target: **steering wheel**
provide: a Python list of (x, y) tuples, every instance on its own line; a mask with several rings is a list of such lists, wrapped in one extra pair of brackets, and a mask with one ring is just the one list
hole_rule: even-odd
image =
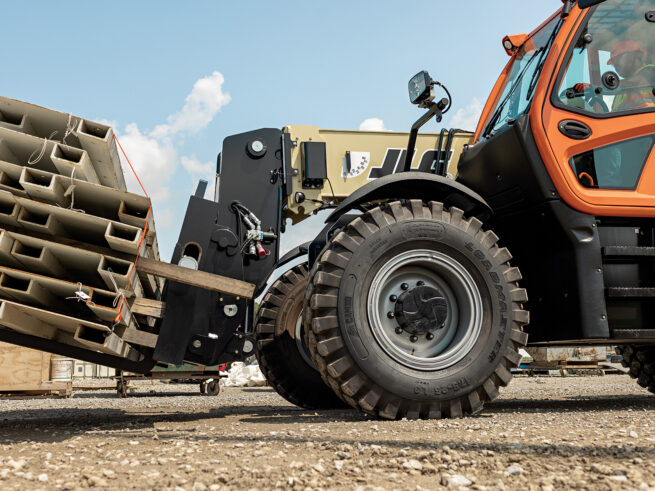
[[(602, 113), (607, 113), (611, 112), (609, 108), (603, 99), (600, 94), (598, 94), (594, 91), (585, 91), (584, 97), (586, 103), (590, 105), (593, 109), (595, 113), (604, 112)], [(597, 105), (603, 110), (601, 111), (596, 110)]]
[[(600, 94), (597, 94), (595, 90), (590, 87), (585, 88), (584, 92), (579, 92), (571, 86), (560, 93), (560, 100), (569, 99), (580, 97), (584, 98), (585, 103), (591, 107), (594, 113), (600, 113), (602, 112), (606, 113), (610, 112), (610, 109), (602, 98)], [(601, 110), (596, 110), (598, 106)]]

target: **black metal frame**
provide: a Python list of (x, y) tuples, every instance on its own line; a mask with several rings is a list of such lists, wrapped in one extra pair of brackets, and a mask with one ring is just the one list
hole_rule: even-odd
[(429, 121), (433, 116), (436, 117), (437, 122), (440, 122), (442, 117), (442, 111), (447, 107), (449, 103), (448, 99), (443, 98), (437, 103), (433, 102), (427, 103), (428, 109), (412, 126), (410, 132), (405, 160), (403, 170), (405, 172), (409, 172), (411, 169), (411, 165), (414, 155), (415, 146), (419, 129)]
[[(224, 140), (220, 160), (218, 202), (191, 196), (171, 263), (178, 263), (187, 243), (196, 243), (202, 252), (198, 262), (200, 270), (242, 280), (256, 285), (255, 297), (263, 291), (269, 277), (279, 264), (279, 238), (282, 220), (282, 201), (287, 192), (286, 168), (290, 143), (281, 130), (266, 128), (228, 137)], [(153, 357), (161, 362), (180, 364), (184, 361), (206, 365), (211, 365), (240, 359), (253, 353), (254, 340), (252, 336), (254, 301), (169, 281), (162, 295), (167, 306), (165, 318), (159, 321), (159, 337)], [(237, 202), (248, 208), (261, 222), (261, 231), (268, 235), (261, 245), (269, 250), (266, 256), (251, 256), (244, 241), (247, 229), (246, 222), (233, 206)], [(266, 150), (254, 156), (246, 149), (253, 140), (262, 140)]]

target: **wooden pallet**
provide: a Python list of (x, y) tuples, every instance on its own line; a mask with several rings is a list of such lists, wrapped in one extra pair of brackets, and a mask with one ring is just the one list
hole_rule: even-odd
[(51, 354), (0, 342), (0, 397), (17, 396), (21, 397), (39, 395), (55, 395), (67, 397), (72, 393), (72, 381), (51, 381)]
[(10, 390), (5, 391), (0, 388), (0, 399), (21, 399), (39, 397), (53, 397), (66, 398), (71, 397), (73, 391), (72, 382), (44, 382), (39, 385), (37, 389), (35, 385), (24, 386), (29, 388), (14, 387)]
[(512, 371), (516, 374), (523, 374), (528, 376), (543, 375), (551, 375), (559, 373), (562, 378), (573, 374), (592, 375), (602, 376), (612, 374), (622, 374), (627, 373), (619, 365), (602, 362), (576, 361), (562, 361), (558, 362), (535, 362)]

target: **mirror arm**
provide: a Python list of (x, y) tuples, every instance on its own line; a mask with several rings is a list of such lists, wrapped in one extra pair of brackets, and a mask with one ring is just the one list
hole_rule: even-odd
[(412, 161), (419, 129), (432, 118), (435, 114), (437, 121), (441, 121), (442, 111), (448, 104), (448, 99), (443, 98), (437, 103), (431, 101), (428, 105), (428, 111), (425, 113), (412, 125), (408, 142), (405, 161), (403, 169), (403, 173), (410, 171)]

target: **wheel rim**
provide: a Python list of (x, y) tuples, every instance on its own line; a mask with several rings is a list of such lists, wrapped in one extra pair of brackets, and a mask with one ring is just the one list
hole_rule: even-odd
[(302, 313), (303, 313), (302, 309), (296, 321), (294, 335), (297, 348), (303, 360), (311, 367), (315, 369), (314, 363), (311, 359), (311, 356), (305, 342), (304, 337), (304, 329), (302, 323)]
[[(387, 261), (374, 276), (367, 300), (367, 311), (370, 327), (376, 340), (385, 353), (397, 362), (409, 368), (424, 371), (442, 370), (455, 364), (468, 354), (480, 335), (482, 323), (483, 311), (481, 294), (470, 273), (458, 261), (438, 251), (419, 249), (404, 252)], [(421, 283), (439, 291), (447, 306), (447, 313), (442, 327), (433, 332), (433, 338), (429, 339), (427, 335), (412, 334), (404, 330), (397, 332), (400, 326), (397, 319), (389, 317), (389, 312), (394, 312), (396, 302), (391, 297), (402, 293), (401, 285), (412, 287)], [(412, 336), (418, 339), (412, 340)]]

